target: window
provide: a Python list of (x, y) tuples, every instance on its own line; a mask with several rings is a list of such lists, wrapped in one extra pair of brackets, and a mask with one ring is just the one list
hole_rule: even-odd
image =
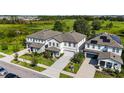
[(64, 42), (64, 46), (66, 46), (66, 42)]
[(92, 48), (95, 48), (95, 45), (92, 45)]
[(59, 45), (57, 42), (56, 44), (57, 48)]
[(71, 43), (69, 43), (69, 48), (71, 45)]
[(100, 49), (100, 45), (98, 45), (98, 49)]
[(119, 53), (119, 49), (117, 48), (116, 52)]
[(87, 44), (88, 49), (89, 48), (89, 44)]
[(115, 48), (113, 48), (113, 52), (115, 52)]
[(49, 46), (51, 46), (51, 42), (49, 42)]
[(77, 46), (75, 45), (77, 44), (73, 44), (73, 47)]
[(55, 43), (53, 43), (53, 46), (55, 46)]

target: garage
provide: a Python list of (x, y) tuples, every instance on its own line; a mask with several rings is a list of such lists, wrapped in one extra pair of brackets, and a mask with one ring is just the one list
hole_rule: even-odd
[(90, 53), (86, 53), (86, 57), (96, 59), (98, 58), (98, 55)]

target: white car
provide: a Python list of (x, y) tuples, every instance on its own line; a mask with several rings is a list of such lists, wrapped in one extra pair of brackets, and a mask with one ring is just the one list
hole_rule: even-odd
[(7, 74), (8, 73), (7, 70), (6, 70), (2, 67), (0, 67), (0, 75), (3, 76)]

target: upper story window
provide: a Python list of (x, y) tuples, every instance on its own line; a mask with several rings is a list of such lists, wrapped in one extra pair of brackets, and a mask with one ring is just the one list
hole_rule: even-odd
[(100, 45), (98, 45), (98, 49), (100, 49)]
[(53, 46), (55, 46), (55, 43), (53, 43)]
[(57, 42), (56, 44), (57, 48), (59, 45)]
[(89, 44), (87, 44), (88, 49), (89, 48)]
[(115, 52), (115, 48), (114, 47), (112, 51)]
[(69, 48), (71, 45), (71, 43), (69, 43)]
[(119, 49), (117, 48), (116, 52), (119, 53)]
[(73, 47), (76, 47), (76, 44), (74, 42)]
[(64, 42), (64, 46), (66, 46), (66, 42)]
[(95, 48), (95, 45), (93, 43), (92, 48)]
[(49, 42), (49, 46), (51, 46), (51, 42)]

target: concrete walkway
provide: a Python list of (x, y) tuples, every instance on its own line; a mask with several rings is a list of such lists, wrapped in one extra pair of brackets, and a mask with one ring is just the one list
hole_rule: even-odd
[(54, 64), (42, 72), (41, 73), (49, 77), (58, 78), (59, 78), (60, 74), (65, 67), (70, 61), (71, 57), (72, 58), (74, 54), (73, 52), (69, 52), (65, 51), (63, 56), (58, 59)]
[(89, 58), (85, 58), (85, 59), (80, 68), (76, 75), (73, 77), (78, 78), (94, 78), (95, 72), (96, 72), (96, 68), (91, 64), (89, 64), (89, 63), (91, 59)]
[[(10, 55), (0, 52), (1, 56), (2, 55), (6, 57), (0, 58), (0, 61), (9, 62), (11, 62), (14, 58), (14, 54), (15, 56), (14, 52), (12, 55)], [(20, 56), (21, 56), (27, 53), (28, 53), (28, 49), (23, 49), (25, 50), (22, 50), (16, 53), (19, 55)]]

